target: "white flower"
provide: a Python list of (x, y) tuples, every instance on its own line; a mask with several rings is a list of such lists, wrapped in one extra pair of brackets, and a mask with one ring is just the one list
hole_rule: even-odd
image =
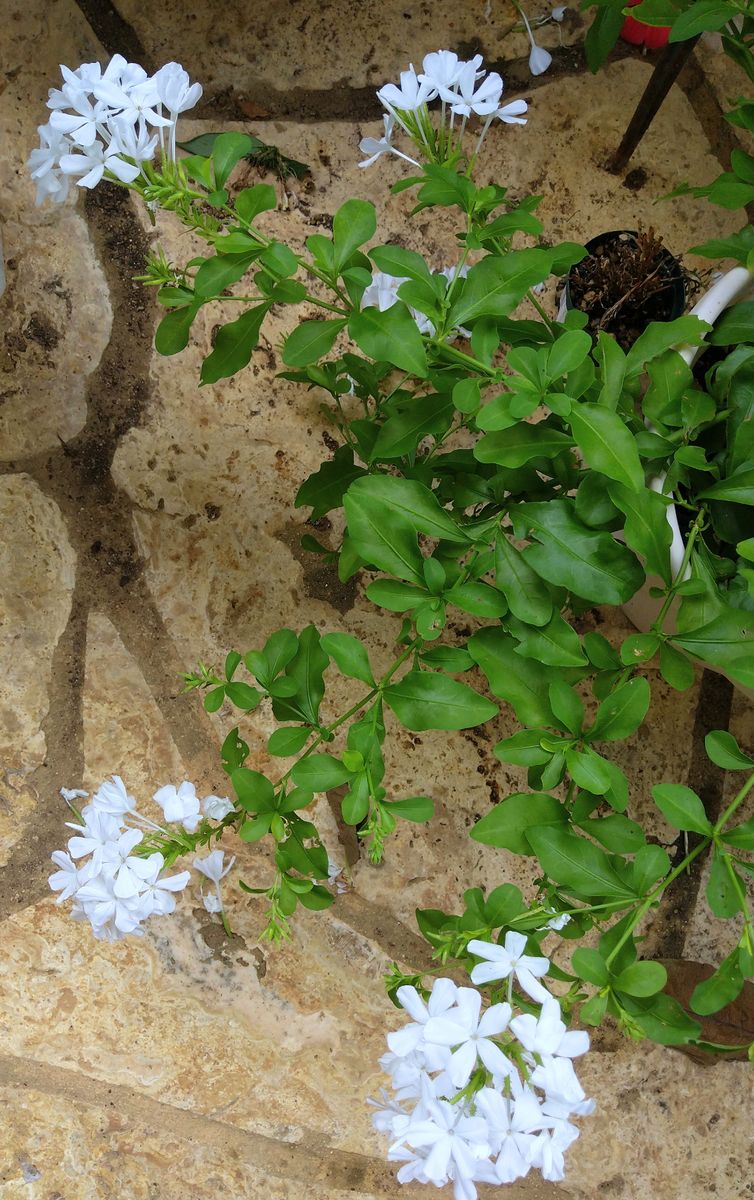
[(62, 786), (59, 790), (63, 799), (70, 803), (79, 798), (88, 798), (88, 792), (78, 789), (69, 789)]
[(531, 1156), (540, 1131), (551, 1127), (554, 1123), (543, 1114), (537, 1097), (529, 1088), (523, 1087), (516, 1074), (510, 1081), (512, 1096), (504, 1096), (495, 1089), (483, 1088), (477, 1095), (478, 1107), (487, 1119), (493, 1151), (497, 1154), (496, 1177), (498, 1182), (507, 1183), (525, 1176), (530, 1168)]
[(513, 124), (527, 124), (527, 119), (522, 115), (528, 111), (528, 105), (526, 101), (519, 99), (510, 102), (497, 109), (493, 115), (504, 123)]
[(424, 1029), (429, 1019), (446, 1013), (456, 1001), (458, 988), (449, 978), (439, 978), (434, 981), (429, 1001), (425, 1004), (414, 986), (401, 986), (396, 993), (396, 998), (413, 1019), (411, 1023), (387, 1035), (388, 1046), (393, 1053), (402, 1057), (415, 1050), (424, 1039)]
[(152, 80), (155, 89), (159, 99), (174, 117), (194, 107), (202, 96), (203, 89), (200, 83), (191, 84), (189, 76), (180, 64), (170, 61), (157, 71)]
[(506, 1003), (491, 1006), (480, 1016), (482, 996), (475, 988), (458, 988), (455, 1007), (442, 1016), (430, 1017), (423, 1030), (426, 1042), (457, 1048), (452, 1053), (448, 1067), (448, 1072), (455, 1086), (461, 1088), (468, 1082), (478, 1057), (493, 1074), (504, 1077), (512, 1070), (511, 1065), (499, 1047), (489, 1039), (502, 1033), (508, 1026), (511, 1016), (511, 1006)]
[(117, 153), (122, 154), (138, 163), (154, 159), (158, 139), (157, 135), (149, 135), (146, 126), (142, 121), (135, 125), (125, 118), (120, 116), (113, 118), (114, 141), (111, 145), (111, 151), (116, 144)]
[(217, 848), (204, 858), (195, 858), (193, 864), (195, 868), (215, 885), (215, 893), (205, 896), (202, 891), (202, 899), (205, 909), (211, 913), (220, 913), (223, 909), (223, 903), (220, 885), (220, 881), (229, 873), (235, 862), (235, 857), (231, 858), (227, 865), (224, 865), (224, 852)]
[(515, 931), (508, 931), (503, 946), (475, 939), (468, 942), (468, 948), (471, 953), (486, 960), (474, 967), (471, 973), (471, 979), (474, 984), (483, 984), (498, 980), (502, 980), (514, 975), (520, 986), (527, 994), (541, 1003), (550, 996), (547, 991), (536, 979), (546, 974), (549, 967), (549, 960), (543, 957), (528, 956), (523, 953), (527, 940), (526, 936)]
[(391, 153), (414, 165), (420, 166), (416, 160), (395, 148), (392, 144), (392, 135), (394, 124), (394, 117), (391, 112), (383, 117), (384, 129), (382, 138), (365, 137), (360, 141), (359, 146), (360, 151), (369, 156), (357, 165), (362, 168), (370, 167), (382, 154)]
[(172, 785), (163, 786), (153, 796), (154, 801), (162, 808), (167, 822), (181, 822), (186, 832), (195, 832), (200, 820), (200, 802), (196, 796), (195, 785), (185, 780), (177, 789)]
[(211, 794), (203, 799), (202, 806), (205, 816), (217, 821), (221, 821), (234, 810), (234, 806), (226, 796), (222, 798)]
[(465, 64), (458, 57), (456, 53), (446, 50), (442, 50), (429, 53), (423, 59), (423, 73), (419, 75), (420, 81), (437, 90), (441, 95), (450, 90), (457, 84)]
[(503, 81), (499, 74), (490, 71), (476, 87), (476, 78), (475, 59), (464, 65), (458, 80), (458, 94), (443, 93), (445, 99), (452, 100), (452, 110), (455, 114), (467, 117), (473, 113), (479, 116), (491, 116), (499, 107), (503, 89)]
[(552, 55), (545, 49), (539, 45), (534, 38), (529, 22), (525, 13), (519, 9), (524, 22), (531, 46), (529, 61), (529, 70), (532, 75), (537, 76), (545, 72), (552, 62)]
[(93, 105), (84, 91), (75, 89), (67, 83), (62, 90), (62, 96), (73, 111), (69, 113), (57, 107), (51, 112), (50, 125), (57, 131), (66, 134), (79, 146), (89, 148), (94, 145), (102, 123), (106, 117), (106, 106), (100, 101)]
[(561, 1018), (560, 1006), (554, 997), (549, 996), (545, 999), (538, 1019), (529, 1013), (515, 1017), (511, 1022), (510, 1027), (524, 1047), (532, 1054), (559, 1056), (569, 1058), (577, 1057), (587, 1052), (589, 1048), (589, 1035), (584, 1031), (568, 1031)]
[(147, 80), (125, 87), (104, 80), (92, 88), (94, 95), (121, 118), (132, 124), (141, 121), (157, 127), (172, 125), (171, 120), (156, 111), (161, 105), (157, 90), (153, 80)]
[(400, 87), (392, 83), (387, 84), (377, 91), (377, 96), (386, 108), (404, 111), (415, 111), (437, 96), (437, 89), (431, 84), (425, 81), (421, 81), (412, 66), (408, 71), (400, 72)]
[(60, 893), (55, 902), (59, 904), (75, 895), (79, 889), (91, 876), (93, 872), (93, 863), (87, 863), (82, 866), (74, 863), (70, 855), (62, 851), (54, 851), (51, 857), (53, 863), (60, 869), (48, 877), (48, 883), (51, 889)]
[(463, 1178), (472, 1181), (478, 1160), (487, 1157), (489, 1153), (487, 1122), (481, 1117), (467, 1115), (461, 1107), (439, 1100), (426, 1105), (426, 1117), (423, 1112), (413, 1116), (397, 1142), (390, 1149), (389, 1154), (397, 1150), (405, 1143), (417, 1150), (427, 1149), (428, 1153), (421, 1163), (421, 1174), (425, 1180), (440, 1186), (448, 1181), (452, 1167)]
[(36, 183), (36, 204), (39, 205), (49, 198), (58, 203), (63, 203), (69, 192), (70, 181), (60, 170), (60, 157), (71, 149), (72, 143), (64, 134), (47, 124), (37, 127), (41, 145), (31, 151), (27, 164), (31, 177)]
[(226, 867), (224, 863), (224, 852), (217, 849), (208, 854), (204, 859), (195, 858), (193, 864), (196, 869), (208, 879), (217, 884), (229, 873), (235, 862), (235, 857), (231, 858)]
[(106, 171), (122, 182), (130, 183), (139, 175), (139, 168), (119, 158), (119, 146), (115, 139), (108, 147), (99, 142), (94, 142), (91, 146), (82, 147), (82, 152), (63, 155), (59, 164), (64, 174), (83, 176), (77, 182), (79, 187), (93, 188), (100, 182)]
[(128, 794), (121, 777), (113, 775), (110, 780), (106, 780), (92, 797), (91, 807), (103, 813), (107, 813), (122, 818), (125, 814), (135, 812), (135, 802), (133, 797)]
[(117, 842), (123, 830), (121, 820), (116, 816), (100, 809), (92, 802), (82, 809), (83, 825), (67, 822), (69, 828), (77, 830), (81, 836), (75, 836), (69, 839), (68, 850), (72, 857), (77, 859), (92, 853), (100, 862), (105, 848)]
[[(569, 1112), (593, 1112), (593, 1102), (588, 1100), (578, 1079), (571, 1058), (546, 1056), (540, 1064), (536, 1066), (531, 1075), (531, 1083), (547, 1093), (547, 1107), (555, 1105), (567, 1108)], [(581, 1109), (584, 1104), (588, 1105), (586, 1109)]]

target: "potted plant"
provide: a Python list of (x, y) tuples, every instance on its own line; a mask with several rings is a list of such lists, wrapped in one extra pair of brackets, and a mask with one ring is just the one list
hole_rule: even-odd
[(570, 309), (575, 308), (588, 314), (587, 330), (594, 336), (602, 331), (613, 335), (624, 350), (628, 350), (651, 321), (671, 321), (683, 313), (685, 305), (684, 274), (680, 264), (663, 245), (653, 229), (638, 231), (614, 231), (599, 235), (586, 243), (587, 255), (571, 268), (561, 295), (560, 318)]
[[(503, 185), (476, 186), (472, 170), (491, 122), (522, 123), (524, 102), (502, 105), (501, 78), (442, 50), (379, 92), (387, 111), (383, 137), (364, 139), (368, 162), (396, 150), (391, 139), (400, 128), (416, 171), (393, 188), (414, 191), (414, 212), (441, 207), (459, 212), (459, 261), (442, 271), (415, 251), (377, 241), (374, 206), (350, 199), (334, 215), (331, 235), (313, 234), (300, 255), (259, 227), (257, 217), (277, 204), (268, 183), (232, 190), (232, 170), (250, 150), (245, 134), (221, 134), (207, 153), (175, 158), (175, 118), (197, 93), (176, 63), (138, 83), (141, 112), (149, 99), (160, 133), (150, 140), (134, 115), (132, 140), (122, 130), (134, 69), (113, 60), (104, 87), (89, 66), (72, 84), (78, 116), (57, 107), (35, 166), (41, 191), (56, 195), (56, 171), (94, 187), (104, 173), (200, 235), (207, 251), (180, 266), (152, 254), (144, 277), (166, 310), (155, 339), (161, 354), (180, 353), (201, 308), (219, 305), (226, 316), (202, 365), (201, 381), (209, 386), (248, 365), (272, 305), (304, 307), (281, 352), (286, 376), (327, 396), (340, 446), (299, 489), (296, 502), (315, 518), (343, 509), (346, 535), (325, 546), (307, 539), (346, 579), (360, 572), (368, 597), (396, 627), (396, 653), (386, 671), (376, 674), (366, 643), (341, 632), (276, 630), (263, 646), (230, 650), (221, 669), (201, 665), (184, 677), (210, 713), (225, 705), (246, 717), (264, 703), (277, 723), (266, 745), (280, 770), (251, 770), (240, 725), (222, 742), (221, 763), (232, 796), (198, 797), (190, 781), (157, 789), (151, 813), (140, 812), (120, 778), (104, 783), (92, 798), (68, 791), (79, 827), (50, 882), (100, 937), (117, 939), (173, 908), (191, 873), (166, 874), (182, 856), (209, 851), (195, 866), (214, 886), (204, 906), (222, 913), (223, 847), (232, 836), (272, 845), (270, 877), (239, 886), (267, 900), (267, 938), (284, 937), (298, 905), (317, 910), (335, 904), (326, 847), (308, 813), (316, 793), (337, 793), (343, 815), (377, 862), (399, 820), (422, 823), (433, 816), (430, 796), (392, 796), (382, 747), (395, 722), (412, 731), (469, 729), (494, 719), (501, 701), (511, 706), (523, 728), (495, 746), (499, 759), (527, 769), (530, 791), (507, 796), (478, 823), (472, 835), (510, 853), (537, 856), (542, 880), (533, 897), (504, 882), (487, 896), (470, 887), (462, 917), (429, 911), (418, 918), (440, 961), (466, 967), (491, 1002), (480, 1016), (481, 992), (394, 971), (388, 988), (414, 1021), (394, 1036), (386, 1063), (399, 1099), (379, 1107), (377, 1125), (391, 1134), (403, 1179), (456, 1184), (456, 1193), (473, 1200), (476, 1180), (503, 1183), (538, 1167), (548, 1180), (562, 1178), (564, 1152), (590, 1108), (570, 1061), (589, 1045), (583, 1033), (567, 1033), (562, 1016), (598, 1025), (608, 1013), (630, 1034), (673, 1044), (707, 1045), (700, 1018), (735, 998), (754, 971), (754, 934), (744, 887), (754, 836), (741, 810), (754, 784), (754, 763), (724, 731), (707, 740), (712, 760), (748, 776), (724, 814), (712, 822), (698, 797), (681, 785), (661, 783), (652, 790), (658, 808), (680, 835), (699, 834), (674, 863), (633, 817), (628, 779), (609, 749), (639, 728), (652, 700), (645, 664), (657, 654), (661, 676), (674, 688), (686, 689), (694, 678), (689, 656), (724, 669), (740, 684), (754, 682), (754, 624), (747, 566), (720, 567), (718, 505), (750, 497), (745, 390), (737, 388), (754, 346), (740, 345), (697, 386), (676, 345), (725, 340), (732, 332), (691, 315), (648, 325), (627, 352), (604, 330), (592, 338), (578, 309), (554, 322), (530, 290), (584, 258), (583, 247), (542, 245), (534, 200), (511, 201)], [(695, 858), (711, 855), (710, 903), (718, 916), (744, 915), (737, 947), (691, 997), (690, 1012), (665, 991), (666, 967), (639, 958), (641, 922)], [(613, 645), (597, 632), (581, 633), (577, 617), (593, 605), (622, 606), (642, 587), (649, 573), (661, 579), (662, 605), (650, 631)], [(688, 521), (681, 569), (673, 570), (667, 497), (646, 481), (664, 472)], [(554, 966), (541, 945), (555, 931), (574, 948), (567, 966)], [(333, 712), (328, 685), (333, 669), (352, 683), (348, 705)], [(528, 1125), (524, 1150), (509, 1151), (513, 1105)], [(99, 101), (93, 149), (85, 116), (89, 94)], [(450, 637), (450, 614), (460, 614), (473, 631)], [(515, 310), (528, 296), (541, 319), (522, 319)], [(512, 250), (513, 234), (525, 234), (537, 244)], [(575, 945), (596, 928), (597, 946)]]

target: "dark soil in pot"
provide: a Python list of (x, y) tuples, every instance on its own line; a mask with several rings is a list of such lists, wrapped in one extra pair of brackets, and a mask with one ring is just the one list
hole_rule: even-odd
[(571, 269), (566, 285), (566, 304), (568, 308), (577, 308), (589, 315), (588, 331), (595, 336), (601, 331), (612, 334), (625, 351), (631, 347), (649, 323), (674, 319), (682, 314), (685, 304), (685, 287), (682, 267), (651, 229), (645, 232), (615, 231), (597, 236), (585, 244), (589, 254)]

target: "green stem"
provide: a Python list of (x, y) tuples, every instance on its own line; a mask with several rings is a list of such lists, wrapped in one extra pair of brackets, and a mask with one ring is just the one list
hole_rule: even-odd
[(746, 797), (754, 785), (754, 772), (739, 791), (734, 799), (720, 818), (709, 835), (705, 836), (699, 844), (685, 856), (681, 863), (636, 907), (634, 917), (605, 961), (608, 967), (656, 900), (660, 898), (669, 885), (688, 868), (691, 863), (716, 840), (727, 822)]
[(662, 624), (669, 610), (675, 596), (677, 589), (683, 581), (690, 561), (695, 542), (704, 523), (706, 510), (703, 506), (698, 512), (696, 518), (689, 531), (682, 561), (674, 580), (668, 589), (666, 597), (659, 614), (651, 628), (654, 633), (662, 634)]
[(431, 348), (435, 351), (438, 356), (454, 361), (490, 378), (497, 380), (499, 376), (498, 369), (491, 367), (455, 348), (444, 343), (430, 343)]
[(557, 333), (557, 322), (551, 319), (543, 307), (536, 298), (531, 289), (529, 289), (526, 294), (528, 299), (548, 328), (551, 334)]

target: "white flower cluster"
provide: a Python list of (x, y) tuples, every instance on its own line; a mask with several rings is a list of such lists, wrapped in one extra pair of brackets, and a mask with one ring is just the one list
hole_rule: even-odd
[[(59, 893), (58, 903), (73, 898), (72, 918), (90, 921), (96, 938), (115, 942), (128, 934), (142, 934), (141, 924), (150, 916), (168, 914), (175, 910), (175, 893), (182, 891), (190, 880), (189, 870), (164, 878), (165, 858), (158, 852), (140, 856), (133, 853), (148, 831), (169, 835), (167, 829), (136, 811), (134, 798), (129, 795), (120, 776), (114, 776), (102, 784), (81, 812), (82, 823), (67, 823), (76, 833), (69, 839), (67, 851), (55, 851), (51, 858), (58, 870), (48, 878), (51, 889)], [(228, 799), (210, 795), (200, 803), (192, 783), (184, 782), (177, 789), (173, 784), (160, 788), (153, 796), (168, 823), (179, 823), (189, 834), (196, 830), (202, 815), (221, 821), (234, 807)], [(215, 884), (215, 895), (203, 898), (208, 912), (221, 912), (219, 881), (232, 865), (223, 870), (222, 851), (214, 851), (203, 860), (195, 859), (194, 866)], [(68, 804), (89, 794), (78, 790), (60, 789)]]
[(190, 81), (187, 72), (176, 62), (167, 63), (150, 78), (142, 67), (116, 54), (104, 70), (99, 63), (84, 63), (74, 71), (62, 65), (63, 86), (49, 91), (47, 106), (51, 111), (49, 122), (39, 127), (40, 146), (32, 151), (27, 166), (37, 187), (36, 204), (48, 199), (61, 204), (66, 198), (73, 179), (80, 187), (93, 188), (105, 177), (130, 185), (140, 174), (142, 163), (153, 159), (159, 142), (162, 156), (175, 160), (175, 134), (178, 115), (194, 106), (202, 95), (202, 86)]
[[(398, 290), (402, 284), (409, 281), (407, 277), (393, 276), (384, 272), (378, 271), (373, 273), (371, 282), (364, 291), (361, 301), (361, 308), (376, 306), (380, 311), (386, 311), (399, 301)], [(434, 334), (435, 326), (427, 316), (409, 305), (410, 312), (422, 334)], [(469, 268), (465, 265), (460, 268), (447, 267), (435, 273), (446, 278), (448, 287), (452, 286), (457, 278), (465, 278)], [(464, 336), (471, 336), (469, 331), (459, 327), (458, 332)]]
[[(358, 165), (365, 167), (371, 165), (384, 153), (393, 153), (417, 165), (416, 161), (392, 146), (393, 129), (397, 123), (430, 161), (443, 161), (460, 149), (467, 121), (474, 115), (484, 121), (476, 146), (476, 154), (492, 121), (496, 118), (507, 124), (526, 124), (527, 102), (518, 99), (501, 106), (504, 82), (498, 73), (485, 71), (481, 54), (466, 62), (452, 51), (442, 50), (426, 54), (419, 74), (412, 66), (400, 74), (400, 84), (387, 83), (376, 94), (387, 111), (382, 139), (363, 138), (359, 148), (368, 157)], [(437, 124), (433, 124), (428, 106), (436, 100), (440, 107), (435, 110)]]
[(548, 959), (523, 955), (526, 937), (509, 931), (503, 947), (480, 941), (469, 942), (470, 951), (488, 960), (473, 969), (472, 982), (508, 978), (511, 1001), (513, 978), (541, 1006), (538, 1014), (515, 1014), (511, 1002), (498, 1003), (482, 1010), (482, 996), (475, 988), (459, 987), (448, 978), (436, 979), (426, 1004), (413, 986), (399, 987), (396, 997), (413, 1021), (387, 1036), (389, 1051), (379, 1062), (390, 1077), (394, 1095), (382, 1090), (373, 1119), (376, 1128), (391, 1138), (387, 1159), (402, 1163), (396, 1178), (402, 1183), (416, 1181), (440, 1186), (452, 1181), (456, 1200), (477, 1200), (476, 1183), (505, 1184), (526, 1176), (533, 1167), (549, 1182), (564, 1178), (564, 1152), (580, 1134), (571, 1117), (593, 1112), (594, 1102), (586, 1098), (571, 1061), (589, 1049), (587, 1032), (566, 1030), (557, 1000), (538, 982), (549, 966)]

